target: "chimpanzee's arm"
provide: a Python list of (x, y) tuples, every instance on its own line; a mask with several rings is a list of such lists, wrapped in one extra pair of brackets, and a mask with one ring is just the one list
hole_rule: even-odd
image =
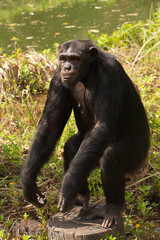
[(35, 182), (36, 177), (39, 171), (42, 167), (44, 163), (48, 160), (51, 153), (61, 135), (65, 125), (71, 113), (72, 106), (69, 93), (67, 89), (62, 86), (59, 72), (53, 78), (51, 82), (49, 91), (48, 92), (48, 96), (45, 107), (37, 128), (37, 132), (34, 138), (30, 148), (28, 156), (23, 169), (21, 173), (21, 180), (24, 193), (27, 200), (36, 206), (40, 207), (44, 205), (46, 200), (45, 200), (43, 195), (40, 192)]
[(98, 163), (98, 161), (103, 154), (106, 147), (108, 145), (109, 139), (108, 133), (105, 124), (97, 123), (93, 129), (84, 139), (77, 153), (72, 161), (72, 163), (69, 169), (65, 175), (63, 179), (61, 190), (61, 195), (58, 206), (59, 207), (61, 211), (66, 211), (70, 209), (72, 204), (76, 197), (80, 187), (83, 180), (87, 178), (90, 172)]

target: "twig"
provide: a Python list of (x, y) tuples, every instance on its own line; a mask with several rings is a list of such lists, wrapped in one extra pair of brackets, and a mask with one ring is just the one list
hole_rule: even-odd
[[(126, 189), (138, 184), (139, 183), (140, 183), (146, 180), (147, 179), (152, 178), (150, 177), (156, 176), (160, 174), (160, 170), (159, 172), (157, 172), (148, 176), (147, 176), (142, 179), (141, 179), (130, 185), (126, 186)], [(159, 177), (160, 177), (160, 176), (159, 175)]]

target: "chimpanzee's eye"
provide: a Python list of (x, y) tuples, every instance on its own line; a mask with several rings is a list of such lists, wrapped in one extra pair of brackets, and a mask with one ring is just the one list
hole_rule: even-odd
[(78, 57), (74, 57), (74, 55), (71, 59), (71, 61), (78, 62), (80, 61), (80, 58)]
[(62, 56), (61, 58), (60, 56), (60, 61), (64, 61), (65, 62), (66, 61), (66, 57)]
[(79, 62), (81, 60), (77, 57), (75, 57), (75, 61)]

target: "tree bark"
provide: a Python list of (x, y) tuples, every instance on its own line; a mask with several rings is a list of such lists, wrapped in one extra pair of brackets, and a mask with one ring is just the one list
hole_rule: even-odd
[[(107, 239), (107, 235), (117, 236), (117, 234), (118, 234), (123, 237), (120, 239), (126, 239), (125, 236), (124, 227), (122, 218), (120, 218), (119, 225), (113, 228), (110, 228), (106, 229), (101, 226), (102, 224), (103, 219), (98, 218), (90, 220), (86, 219), (87, 213), (82, 213), (81, 209), (83, 208), (79, 207), (74, 207), (70, 212), (64, 213), (59, 213), (53, 216), (48, 222), (47, 229), (48, 227), (48, 239), (51, 240), (100, 240)], [(90, 212), (103, 206), (99, 204), (94, 207), (92, 205), (89, 210)]]

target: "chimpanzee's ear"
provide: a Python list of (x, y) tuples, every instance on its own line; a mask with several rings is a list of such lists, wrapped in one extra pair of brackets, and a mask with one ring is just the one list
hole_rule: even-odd
[(91, 62), (95, 60), (98, 54), (98, 49), (94, 47), (90, 47), (89, 51), (90, 55), (90, 58)]

